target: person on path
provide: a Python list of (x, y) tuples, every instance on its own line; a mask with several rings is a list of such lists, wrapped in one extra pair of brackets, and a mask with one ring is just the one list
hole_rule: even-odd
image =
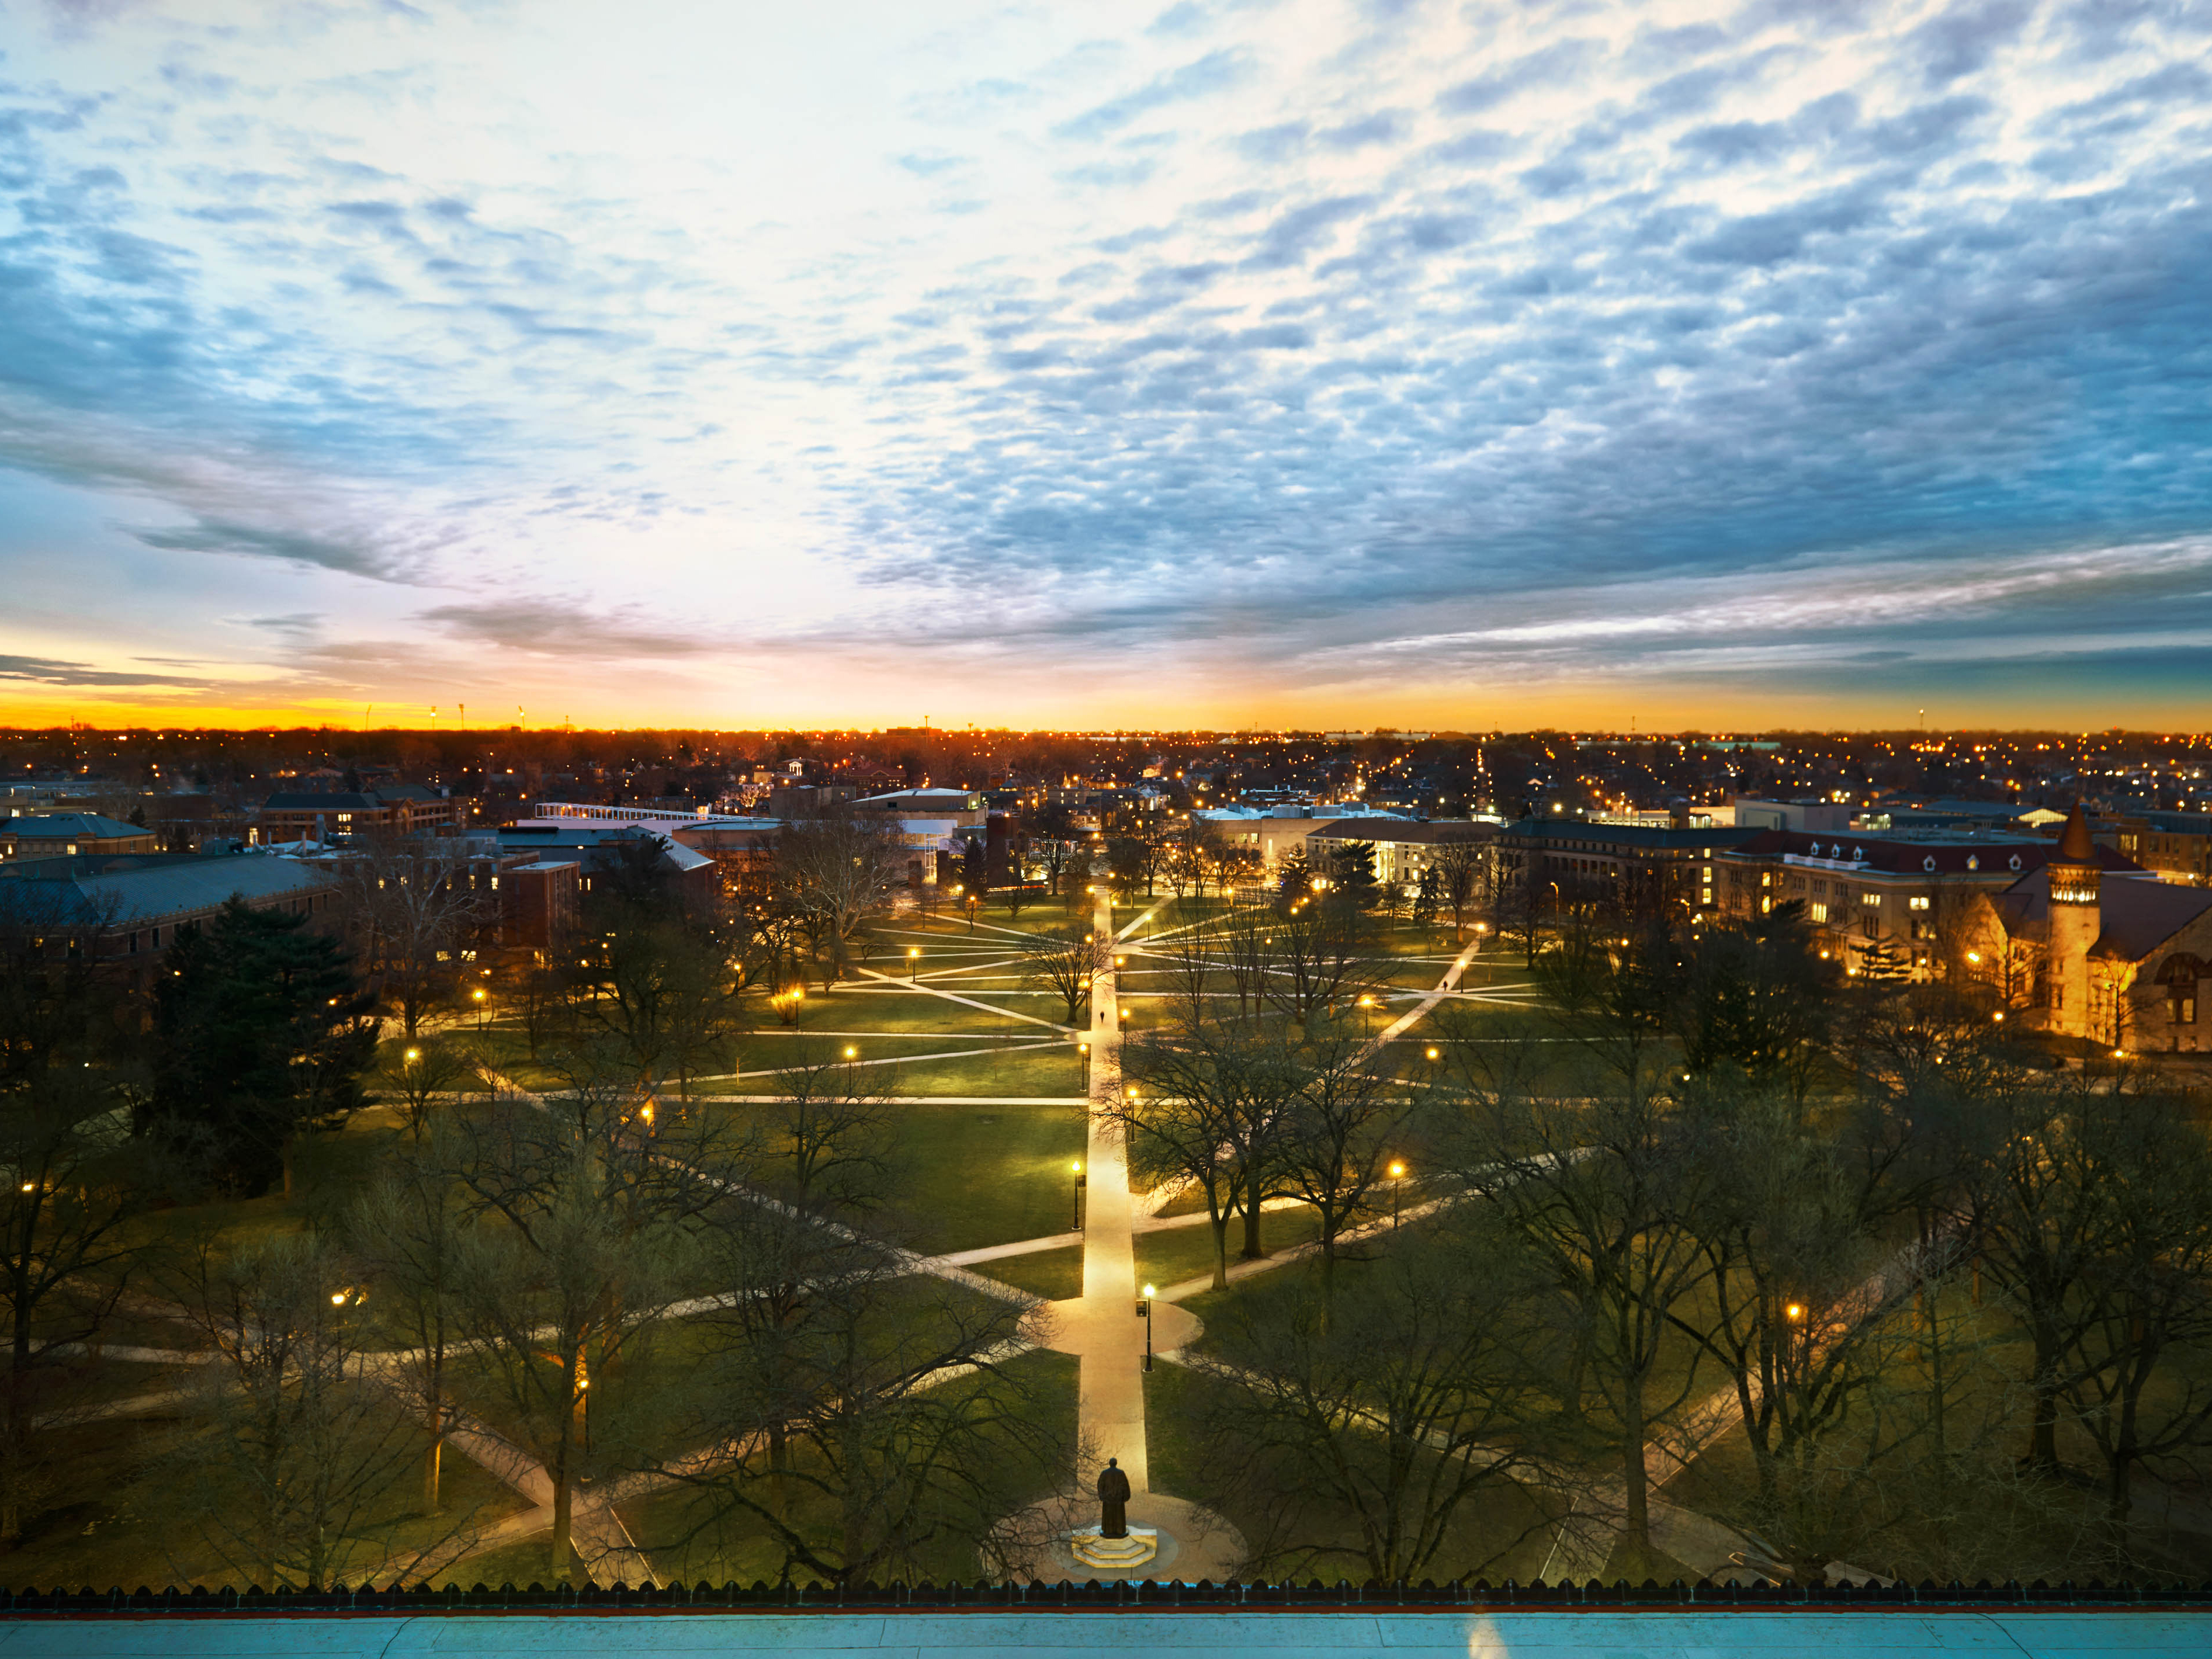
[(1117, 1459), (1109, 1458), (1107, 1467), (1099, 1473), (1097, 1483), (1097, 1493), (1102, 1503), (1101, 1538), (1123, 1538), (1128, 1535), (1126, 1515), (1126, 1505), (1131, 1495), (1131, 1486), (1126, 1473), (1119, 1469)]

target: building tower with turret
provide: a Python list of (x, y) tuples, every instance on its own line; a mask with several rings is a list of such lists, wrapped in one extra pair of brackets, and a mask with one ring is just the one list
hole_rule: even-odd
[(2048, 1030), (2064, 1035), (2090, 1036), (2093, 1033), (2091, 951), (2101, 935), (2100, 870), (2082, 805), (2076, 800), (2063, 826), (2056, 856), (2047, 866), (2048, 921), (2045, 977), (2050, 996)]

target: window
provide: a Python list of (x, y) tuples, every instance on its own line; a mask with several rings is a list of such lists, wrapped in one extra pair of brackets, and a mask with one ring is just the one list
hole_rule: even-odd
[(1925, 911), (1930, 908), (1931, 899), (1925, 896), (1915, 896), (1909, 899), (1909, 908), (1917, 911)]
[(1829, 920), (1829, 907), (1825, 902), (1815, 901), (1809, 902), (1808, 910), (1810, 920), (1815, 923), (1824, 924)]
[(1879, 908), (1882, 902), (1882, 896), (1879, 892), (1862, 891), (1861, 901), (1863, 906), (1871, 908)]
[(2194, 1024), (2196, 1021), (2196, 998), (2192, 993), (2174, 999), (2169, 1005), (2172, 1022), (2178, 1024)]

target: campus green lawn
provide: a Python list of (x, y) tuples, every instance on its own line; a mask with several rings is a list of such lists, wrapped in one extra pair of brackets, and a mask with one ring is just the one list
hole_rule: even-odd
[[(246, 1566), (229, 1563), (182, 1520), (176, 1499), (177, 1469), (171, 1462), (186, 1432), (180, 1407), (170, 1407), (143, 1418), (105, 1419), (42, 1430), (35, 1455), (42, 1495), (27, 1510), (23, 1539), (8, 1553), (3, 1576), (15, 1589), (246, 1584), (257, 1576)], [(386, 1547), (399, 1554), (431, 1545), (464, 1524), (483, 1525), (526, 1506), (510, 1489), (465, 1458), (448, 1455), (444, 1463), (444, 1515), (427, 1519), (414, 1513), (421, 1489), (410, 1472), (372, 1517)], [(362, 1575), (385, 1559), (380, 1550), (356, 1555), (347, 1571)]]
[(1081, 1296), (1083, 1279), (1082, 1246), (1077, 1245), (994, 1260), (975, 1265), (969, 1271), (1006, 1283), (1048, 1301), (1069, 1299)]
[(994, 1105), (910, 1104), (896, 1108), (900, 1130), (897, 1155), (907, 1176), (899, 1205), (915, 1248), (939, 1254), (1053, 1235), (1069, 1230), (1073, 1161), (1084, 1156), (1086, 1123), (1081, 1106)]
[[(783, 1553), (768, 1541), (762, 1524), (741, 1514), (714, 1515), (712, 1504), (684, 1491), (666, 1490), (622, 1507), (622, 1519), (663, 1582), (775, 1582), (782, 1574)], [(1075, 1437), (1078, 1362), (1073, 1357), (1037, 1350), (1007, 1362), (1005, 1370), (1025, 1389), (1023, 1420), (1048, 1431), (1049, 1443), (1072, 1451)], [(1058, 1456), (1042, 1462), (1009, 1439), (995, 1473), (1006, 1484), (1010, 1508), (1038, 1501), (1057, 1490), (1065, 1480), (1065, 1466)], [(927, 1541), (907, 1576), (915, 1580), (974, 1580), (981, 1565), (953, 1525), (941, 1539)], [(790, 1499), (798, 1524), (817, 1526), (828, 1539), (836, 1522), (818, 1495), (794, 1481)], [(453, 1575), (457, 1582), (483, 1577), (474, 1560), (462, 1564)], [(514, 1559), (534, 1577), (543, 1576), (526, 1552)], [(481, 1559), (505, 1571), (513, 1552)], [(964, 1378), (940, 1385), (951, 1390), (978, 1385)], [(542, 1565), (545, 1547), (540, 1539), (534, 1559)]]

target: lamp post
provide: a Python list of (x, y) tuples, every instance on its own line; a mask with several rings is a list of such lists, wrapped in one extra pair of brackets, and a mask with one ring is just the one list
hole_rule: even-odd
[(1152, 1304), (1156, 1292), (1153, 1285), (1144, 1284), (1136, 1311), (1146, 1320), (1146, 1332), (1144, 1370), (1148, 1373), (1153, 1370), (1152, 1324)]
[(476, 1005), (478, 1021), (478, 1029), (480, 1033), (484, 1030), (485, 1006), (487, 994), (483, 988), (478, 988), (472, 991), (472, 998)]
[(1407, 1171), (1407, 1165), (1401, 1160), (1393, 1160), (1389, 1166), (1388, 1171), (1393, 1181), (1393, 1231), (1398, 1231), (1400, 1224), (1402, 1182)]
[(1091, 1080), (1091, 1048), (1087, 1039), (1079, 1039), (1078, 1046), (1081, 1058), (1081, 1086), (1086, 1097), (1090, 1091)]
[(918, 962), (921, 953), (920, 947), (908, 947), (908, 954), (910, 970), (910, 983), (918, 983)]
[(1080, 1231), (1083, 1228), (1083, 1201), (1087, 1182), (1084, 1164), (1079, 1158), (1072, 1162), (1073, 1184), (1073, 1230)]

